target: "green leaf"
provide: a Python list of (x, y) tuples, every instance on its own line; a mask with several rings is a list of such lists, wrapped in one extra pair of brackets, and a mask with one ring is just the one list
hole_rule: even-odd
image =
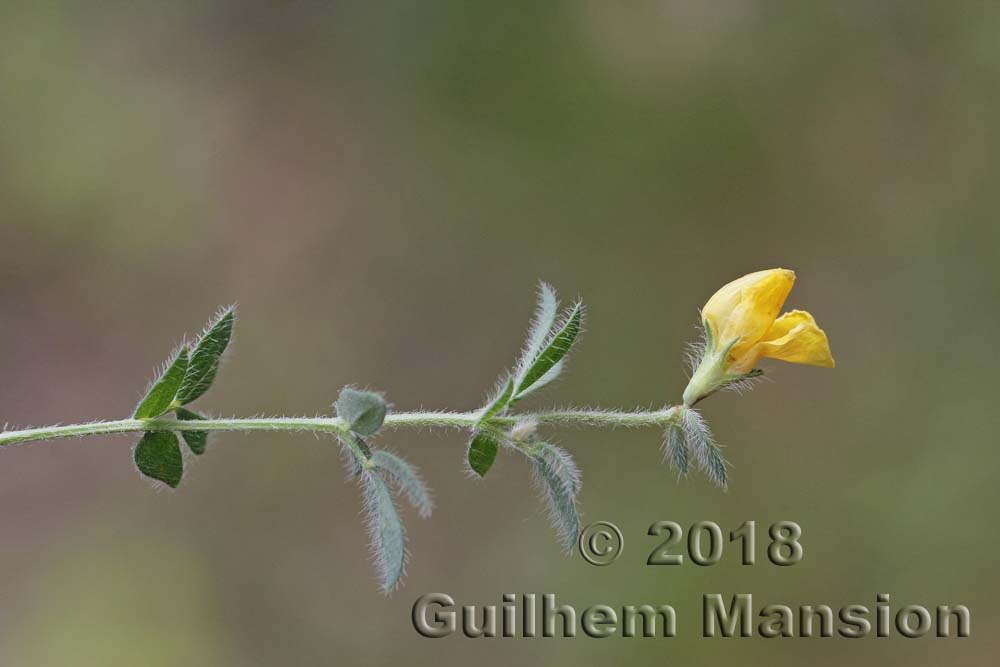
[(728, 490), (728, 484), (727, 463), (723, 456), (720, 448), (715, 442), (711, 442), (706, 446), (704, 460), (698, 458), (699, 465), (705, 470), (712, 481), (724, 491)]
[(430, 492), (425, 483), (415, 468), (409, 463), (395, 454), (382, 450), (375, 450), (372, 455), (371, 460), (378, 468), (386, 473), (406, 496), (411, 504), (417, 509), (420, 516), (426, 518), (431, 515), (433, 508)]
[(406, 561), (405, 537), (403, 526), (388, 486), (382, 477), (376, 472), (366, 470), (361, 473), (360, 477), (364, 498), (364, 504), (371, 547), (383, 592), (389, 592), (398, 584)]
[(516, 377), (521, 378), (538, 356), (555, 325), (559, 304), (555, 290), (545, 282), (540, 282), (539, 285), (536, 309), (529, 330), (527, 338), (518, 363)]
[(181, 346), (157, 379), (151, 386), (134, 411), (133, 418), (138, 419), (149, 419), (159, 417), (171, 408), (184, 378), (189, 362), (187, 347)]
[(577, 302), (544, 348), (518, 381), (515, 393), (515, 400), (523, 397), (528, 389), (543, 377), (567, 355), (578, 335), (581, 328), (583, 309), (582, 303)]
[(386, 405), (384, 399), (378, 393), (356, 390), (350, 387), (344, 387), (341, 391), (335, 405), (338, 416), (345, 421), (350, 430), (361, 435), (372, 435), (380, 428), (384, 421), (386, 412)]
[(470, 441), (468, 448), (467, 457), (470, 468), (480, 477), (484, 476), (492, 466), (496, 458), (498, 450), (498, 443), (494, 436), (487, 432), (483, 431), (476, 431)]
[[(203, 454), (206, 450), (208, 435), (208, 431), (182, 431), (181, 434), (185, 442), (189, 448), (194, 454), (199, 455)], [(193, 421), (204, 420), (205, 417), (184, 408), (179, 408), (175, 410), (177, 418), (184, 421)]]
[(514, 378), (509, 376), (506, 382), (502, 389), (483, 410), (481, 415), (478, 420), (479, 423), (485, 423), (495, 416), (501, 413), (506, 407), (512, 395), (514, 387)]
[(663, 446), (664, 456), (669, 460), (672, 467), (676, 469), (680, 475), (684, 475), (688, 474), (689, 468), (689, 451), (686, 436), (683, 427), (675, 421), (671, 421), (667, 426)]
[(145, 433), (137, 445), (134, 452), (134, 461), (139, 471), (146, 476), (160, 481), (175, 489), (180, 483), (183, 473), (183, 460), (178, 439), (174, 433), (169, 431), (155, 431)]
[(535, 444), (535, 451), (531, 454), (534, 476), (537, 485), (542, 489), (544, 498), (547, 502), (552, 523), (556, 530), (562, 546), (568, 550), (572, 548), (578, 539), (580, 530), (580, 519), (576, 503), (576, 498), (580, 488), (580, 473), (570, 455), (564, 450), (548, 443), (540, 442)]
[(697, 411), (687, 407), (683, 412), (683, 418), (682, 425), (686, 439), (692, 450), (699, 468), (705, 472), (714, 483), (725, 491), (728, 485), (727, 464), (707, 424)]
[(566, 359), (564, 358), (554, 365), (543, 375), (529, 387), (519, 393), (516, 400), (520, 400), (531, 394), (543, 388), (558, 378), (561, 374), (565, 366)]
[(234, 307), (229, 307), (221, 312), (206, 328), (195, 345), (191, 354), (191, 360), (177, 397), (182, 406), (188, 404), (200, 397), (210, 388), (216, 376), (221, 358), (231, 339), (234, 322)]

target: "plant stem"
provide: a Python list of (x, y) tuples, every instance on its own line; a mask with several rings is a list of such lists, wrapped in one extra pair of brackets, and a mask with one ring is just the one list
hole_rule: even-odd
[[(0, 446), (4, 446), (69, 437), (152, 431), (307, 431), (349, 435), (345, 424), (340, 418), (302, 418), (267, 417), (247, 419), (208, 419), (195, 422), (160, 418), (147, 420), (131, 419), (0, 432)], [(534, 420), (540, 424), (624, 427), (664, 426), (673, 419), (678, 408), (672, 407), (654, 411), (623, 412), (594, 410), (562, 410), (493, 417), (490, 422), (497, 426), (511, 427), (522, 420)], [(386, 416), (384, 426), (392, 428), (412, 426), (475, 428), (478, 422), (479, 412), (412, 412), (408, 413), (391, 413)]]
[(499, 417), (491, 419), (494, 423), (512, 426), (521, 421), (534, 420), (541, 424), (586, 426), (595, 427), (628, 427), (635, 428), (659, 426), (665, 426), (675, 418), (680, 407), (667, 407), (654, 411), (636, 411), (632, 412), (595, 410), (560, 410)]

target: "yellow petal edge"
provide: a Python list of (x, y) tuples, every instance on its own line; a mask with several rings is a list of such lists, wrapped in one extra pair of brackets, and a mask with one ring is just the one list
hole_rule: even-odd
[(835, 367), (827, 336), (823, 330), (819, 328), (811, 314), (801, 310), (793, 310), (784, 314), (776, 320), (760, 343), (755, 346), (758, 358), (763, 357), (773, 358), (795, 363), (831, 368)]

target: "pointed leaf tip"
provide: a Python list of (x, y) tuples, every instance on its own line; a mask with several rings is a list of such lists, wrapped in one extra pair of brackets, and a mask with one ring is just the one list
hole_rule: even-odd
[(383, 592), (388, 593), (397, 585), (403, 573), (406, 559), (405, 536), (403, 525), (387, 484), (380, 474), (372, 471), (362, 471), (360, 479), (364, 495), (364, 505), (367, 516), (370, 545)]
[(553, 332), (547, 344), (538, 354), (531, 364), (519, 378), (515, 390), (514, 401), (527, 394), (530, 388), (549, 373), (569, 352), (576, 340), (581, 329), (583, 313), (583, 302), (577, 302), (560, 325), (557, 331)]
[(177, 399), (182, 405), (186, 405), (201, 397), (211, 386), (217, 374), (221, 359), (231, 339), (235, 316), (234, 306), (223, 310), (206, 328), (195, 345), (191, 353), (191, 359), (183, 383), (178, 392)]
[(580, 530), (580, 518), (577, 506), (577, 498), (581, 483), (579, 471), (571, 456), (563, 449), (549, 443), (540, 442), (535, 444), (536, 450), (531, 456), (535, 481), (542, 491), (549, 508), (550, 519), (562, 545), (567, 550), (571, 549), (578, 539)]

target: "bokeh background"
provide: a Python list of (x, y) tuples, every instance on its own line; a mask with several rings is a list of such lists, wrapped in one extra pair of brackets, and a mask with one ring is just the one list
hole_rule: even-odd
[[(522, 460), (505, 455), (484, 482), (465, 478), (461, 433), (396, 432), (380, 439), (422, 467), (439, 505), (428, 522), (405, 510), (413, 556), (402, 589), (380, 596), (368, 558), (357, 487), (346, 479), (334, 441), (299, 434), (221, 435), (189, 469), (178, 492), (158, 492), (132, 468), (128, 436), (58, 441), (0, 451), (0, 663), (7, 665), (128, 665), (507, 664), (661, 663), (982, 665), (998, 652), (997, 419), (1000, 168), (1000, 8), (987, 3), (553, 2), (56, 3), (7, 0), (0, 7), (0, 422), (23, 426), (126, 416), (171, 346), (200, 328), (219, 304), (241, 303), (234, 350), (202, 409), (219, 415), (324, 414), (346, 382), (383, 389), (398, 408), (474, 409), (519, 349), (539, 278), (589, 303), (588, 330), (564, 380), (531, 405), (658, 406), (677, 399), (686, 381), (681, 359), (702, 302), (721, 284), (748, 271), (775, 266), (795, 268), (800, 278), (788, 305), (809, 308), (829, 334), (839, 366), (831, 371), (769, 363), (771, 381), (748, 395), (712, 397), (704, 410), (733, 463), (731, 491), (723, 495), (698, 474), (679, 482), (662, 461), (656, 431), (559, 431), (554, 439), (573, 452), (584, 473), (584, 519), (616, 521), (626, 533), (626, 553), (602, 570), (560, 553)], [(670, 602), (680, 612), (680, 637), (672, 640), (426, 640), (411, 629), (410, 607), (419, 594), (446, 591), (463, 604), (498, 603), (503, 592), (551, 592), (577, 607)], [(965, 603), (973, 612), (972, 639), (711, 640), (699, 638), (701, 594), (753, 592), (757, 603), (873, 604), (886, 591), (897, 605)], [(796, 567), (740, 566), (735, 549), (716, 567), (647, 568), (650, 522), (715, 520), (727, 531), (746, 521), (797, 520), (804, 528), (805, 559)]]

